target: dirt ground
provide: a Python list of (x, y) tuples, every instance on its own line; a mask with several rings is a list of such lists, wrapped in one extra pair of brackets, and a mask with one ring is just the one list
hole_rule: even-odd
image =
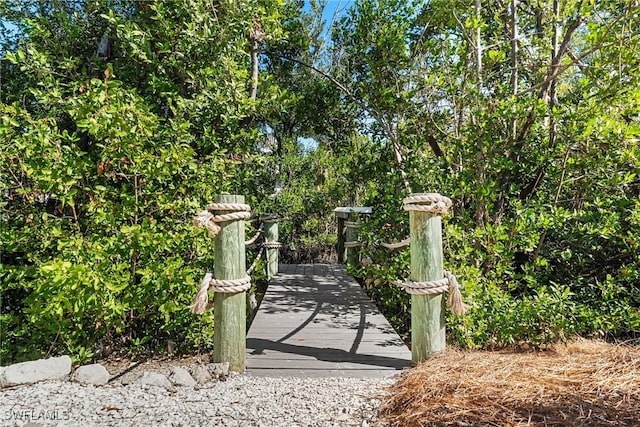
[(147, 371), (158, 373), (165, 375), (169, 375), (173, 366), (179, 366), (188, 369), (195, 365), (205, 365), (213, 362), (212, 358), (207, 354), (200, 354), (202, 355), (152, 357), (135, 360), (122, 356), (112, 355), (97, 362), (101, 364), (107, 369), (112, 376), (110, 382), (118, 382), (126, 384), (132, 382), (144, 372)]

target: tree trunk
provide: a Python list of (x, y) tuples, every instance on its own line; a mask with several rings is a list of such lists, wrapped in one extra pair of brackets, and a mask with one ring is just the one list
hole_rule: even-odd
[(250, 99), (256, 100), (257, 96), (258, 81), (259, 75), (259, 69), (258, 56), (260, 45), (264, 40), (264, 33), (261, 25), (257, 18), (254, 14), (253, 21), (253, 27), (251, 28), (249, 37), (250, 47), (251, 64), (252, 68), (250, 88)]

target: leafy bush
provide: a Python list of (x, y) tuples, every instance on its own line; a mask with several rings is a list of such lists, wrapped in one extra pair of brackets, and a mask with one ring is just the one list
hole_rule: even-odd
[[(122, 1), (116, 8), (100, 2), (66, 2), (36, 6), (14, 1), (0, 6), (0, 17), (19, 25), (16, 40), (3, 46), (2, 75), (10, 83), (0, 95), (0, 177), (2, 259), (0, 265), (0, 292), (2, 296), (0, 357), (3, 363), (63, 352), (82, 362), (102, 353), (100, 348), (124, 348), (135, 352), (166, 349), (166, 340), (176, 341), (180, 350), (211, 349), (213, 313), (195, 317), (188, 309), (200, 278), (213, 264), (212, 239), (192, 225), (193, 215), (213, 200), (215, 194), (240, 191), (253, 204), (273, 191), (273, 172), (265, 168), (270, 154), (262, 150), (257, 111), (265, 116), (281, 107), (283, 95), (266, 76), (262, 83), (263, 97), (254, 100), (250, 93), (246, 30), (259, 18), (271, 41), (281, 37), (279, 13), (282, 3), (256, 4), (249, 8), (229, 7), (214, 14), (205, 3), (171, 4)], [(95, 53), (105, 39), (109, 49)]]
[[(355, 270), (369, 284), (380, 284), (373, 293), (395, 313), (406, 312), (406, 302), (388, 287), (392, 278), (405, 277), (409, 267), (374, 245), (375, 240), (397, 241), (407, 236), (407, 214), (398, 210), (406, 193), (437, 192), (454, 199), (453, 216), (445, 219), (445, 268), (457, 274), (472, 308), (463, 318), (449, 318), (451, 339), (467, 347), (493, 347), (524, 343), (537, 347), (578, 333), (616, 339), (637, 339), (640, 304), (638, 300), (638, 181), (640, 121), (638, 95), (640, 91), (639, 56), (640, 38), (626, 29), (638, 25), (638, 15), (616, 2), (574, 3), (557, 8), (549, 1), (511, 7), (509, 2), (471, 5), (450, 1), (409, 2), (361, 0), (342, 18), (334, 32), (336, 74), (364, 118), (359, 122), (362, 139), (352, 146), (366, 147), (360, 165), (350, 163), (362, 204), (375, 207), (365, 233), (371, 265)], [(396, 326), (406, 334), (407, 322), (399, 318)]]
[[(619, 246), (622, 242), (611, 238), (601, 241), (603, 227), (592, 227), (594, 216), (590, 213), (587, 218), (561, 209), (537, 215), (531, 210), (524, 212), (509, 226), (505, 224), (470, 231), (451, 218), (445, 220), (445, 268), (457, 275), (465, 301), (471, 308), (464, 316), (453, 316), (447, 311), (449, 340), (465, 348), (492, 348), (523, 344), (538, 347), (578, 335), (615, 339), (637, 339), (640, 323), (640, 308), (637, 285), (630, 280), (640, 268), (636, 263), (623, 262), (628, 256)], [(410, 327), (409, 297), (392, 283), (408, 277), (410, 261), (408, 249), (390, 251), (370, 243), (380, 241), (381, 223), (402, 222), (403, 213), (390, 219), (376, 213), (361, 229), (363, 237), (370, 242), (361, 252), (366, 264), (352, 270), (362, 279), (366, 289), (401, 335), (408, 338)], [(590, 256), (584, 250), (584, 243), (592, 240), (599, 257)], [(546, 249), (533, 256), (546, 229)], [(584, 226), (598, 231), (595, 236), (583, 233)], [(570, 262), (570, 254), (581, 253), (584, 258)], [(602, 262), (607, 251), (612, 251), (608, 262)], [(565, 248), (556, 247), (557, 242), (564, 242)], [(609, 221), (610, 216), (606, 215), (600, 220)], [(618, 270), (616, 277), (610, 274)]]
[[(179, 184), (192, 181), (197, 168), (188, 145), (180, 143), (180, 134), (173, 129), (171, 138), (160, 129), (158, 119), (146, 110), (137, 97), (111, 83), (96, 82), (87, 91), (88, 100), (69, 105), (66, 111), (91, 135), (104, 142), (97, 153), (79, 149), (77, 136), (60, 130), (47, 119), (36, 119), (16, 104), (3, 107), (3, 123), (0, 134), (7, 143), (2, 151), (2, 162), (11, 166), (4, 170), (3, 182), (9, 184), (1, 235), (4, 242), (2, 272), (3, 294), (24, 295), (25, 299), (17, 298), (2, 312), (6, 330), (2, 351), (5, 360), (33, 357), (32, 352), (69, 353), (83, 361), (93, 356), (96, 342), (103, 341), (113, 346), (117, 338), (157, 348), (170, 338), (189, 346), (199, 344), (185, 332), (204, 322), (211, 326), (211, 316), (197, 319), (188, 312), (189, 298), (200, 273), (211, 260), (207, 250), (208, 241), (194, 230), (189, 218), (201, 202), (196, 189)], [(99, 107), (85, 104), (106, 95), (108, 90), (110, 102)], [(193, 192), (191, 198), (184, 197), (187, 192)]]
[[(407, 214), (398, 209), (407, 193), (437, 191), (454, 199), (454, 215), (445, 220), (445, 267), (458, 275), (472, 309), (463, 317), (449, 319), (450, 339), (466, 347), (481, 348), (526, 343), (536, 347), (577, 334), (636, 340), (640, 325), (639, 152), (640, 37), (628, 29), (638, 27), (638, 14), (616, 2), (572, 2), (555, 11), (552, 2), (522, 3), (513, 10), (506, 1), (470, 7), (462, 2), (436, 1), (358, 0), (332, 30), (333, 46), (323, 47), (321, 21), (301, 12), (302, 3), (277, 1), (167, 3), (126, 0), (34, 3), (11, 0), (0, 3), (0, 27), (12, 22), (18, 30), (0, 33), (2, 89), (0, 93), (0, 185), (2, 258), (0, 264), (0, 357), (4, 361), (64, 352), (86, 361), (100, 346), (124, 343), (134, 349), (160, 348), (169, 338), (188, 348), (211, 346), (213, 313), (194, 318), (187, 309), (200, 276), (213, 263), (210, 239), (191, 225), (191, 217), (218, 193), (245, 194), (255, 213), (279, 213), (283, 262), (332, 261), (336, 233), (333, 207), (367, 205), (375, 211), (361, 230), (367, 264), (353, 269), (402, 335), (408, 336), (409, 298), (391, 282), (408, 275), (408, 251), (381, 249), (377, 242), (402, 240), (408, 233)], [(520, 28), (519, 51), (511, 44), (510, 23)], [(297, 138), (313, 136), (318, 148), (306, 147)], [(256, 52), (255, 33), (264, 37)]]

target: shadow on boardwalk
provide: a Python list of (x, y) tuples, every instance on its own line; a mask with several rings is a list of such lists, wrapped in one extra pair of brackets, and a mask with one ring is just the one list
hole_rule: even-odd
[(347, 275), (342, 266), (322, 264), (318, 265), (282, 265), (280, 274), (273, 279), (248, 334), (247, 345), (247, 366), (249, 374), (258, 375), (291, 376), (344, 376), (367, 377), (386, 376), (411, 365), (411, 354), (393, 329), (368, 298), (354, 279)]

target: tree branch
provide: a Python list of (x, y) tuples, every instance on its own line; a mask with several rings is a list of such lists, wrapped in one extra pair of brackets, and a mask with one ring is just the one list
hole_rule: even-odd
[[(567, 39), (567, 33), (565, 36), (558, 52), (556, 66), (552, 66), (545, 80), (515, 94), (514, 96), (518, 97), (534, 91), (538, 89), (550, 86), (552, 80), (556, 78), (562, 73), (580, 62), (588, 56), (604, 48), (615, 45), (615, 42), (605, 43), (604, 41), (605, 37), (610, 33), (614, 26), (630, 13), (640, 8), (640, 7), (635, 7), (626, 14), (622, 14), (612, 21), (606, 28), (602, 35), (601, 39), (596, 45), (579, 56), (571, 55), (570, 57), (571, 61), (569, 64), (562, 66), (559, 65), (563, 56), (568, 49), (567, 47), (570, 40)], [(544, 94), (544, 89), (540, 91), (541, 96)], [(577, 22), (577, 19), (573, 21), (573, 23)]]

